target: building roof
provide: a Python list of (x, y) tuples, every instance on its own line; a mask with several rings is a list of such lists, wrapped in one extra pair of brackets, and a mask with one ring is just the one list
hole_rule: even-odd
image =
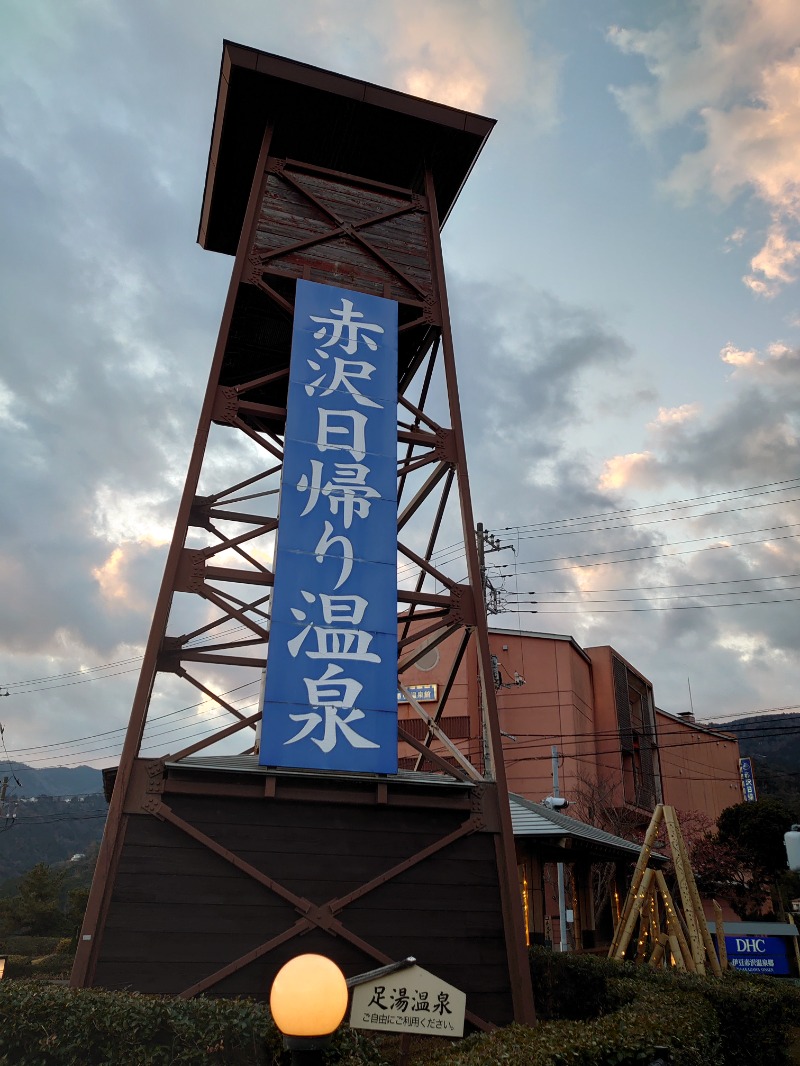
[[(569, 846), (582, 851), (586, 857), (598, 859), (637, 859), (640, 852), (639, 845), (552, 810), (546, 806), (511, 793), (509, 797), (514, 838), (536, 839), (557, 847)], [(167, 760), (165, 766), (174, 769), (190, 768), (200, 770), (295, 777), (299, 776), (322, 777), (329, 776), (328, 771), (268, 768), (260, 765), (256, 755), (189, 756), (177, 762)], [(436, 786), (446, 789), (467, 789), (475, 787), (476, 781), (460, 781), (443, 774), (401, 770), (391, 778), (402, 784)], [(336, 778), (362, 780), (383, 775), (336, 772)], [(654, 854), (656, 862), (664, 858)]]
[(339, 780), (391, 780), (406, 784), (433, 785), (445, 788), (457, 788), (461, 789), (474, 787), (475, 781), (462, 781), (444, 774), (432, 772), (400, 771), (395, 775), (381, 775), (368, 772), (350, 771), (332, 771), (315, 769), (266, 767), (260, 764), (256, 754), (244, 755), (189, 756), (175, 762), (168, 758), (165, 762), (166, 768), (208, 770), (221, 772), (250, 773), (270, 776), (328, 778), (332, 776)]
[(534, 639), (538, 639), (558, 641), (569, 643), (587, 662), (591, 664), (591, 658), (586, 652), (571, 635), (553, 633), (549, 632), (530, 631), (518, 629), (503, 629), (490, 627), (489, 632), (492, 635)]
[[(723, 922), (723, 931), (726, 936), (757, 937), (777, 936), (798, 937), (798, 930), (794, 924), (790, 923), (761, 921), (762, 922)], [(708, 926), (711, 933), (716, 934), (716, 924), (708, 922)]]
[(712, 735), (724, 740), (738, 742), (738, 737), (734, 734), (724, 732), (722, 728), (716, 727), (707, 722), (700, 722), (693, 718), (683, 716), (672, 712), (666, 711), (663, 708), (657, 707), (655, 709), (657, 713), (689, 728)]
[[(637, 859), (641, 850), (640, 845), (550, 809), (546, 805), (530, 801), (512, 792), (509, 796), (513, 831), (515, 838), (536, 838), (556, 844), (562, 844), (567, 841), (584, 849), (599, 850), (615, 858)], [(666, 857), (655, 854), (651, 857), (657, 862), (666, 861)]]
[(496, 121), (228, 41), (224, 42), (198, 240), (203, 248), (235, 255), (258, 156), (268, 123), (272, 125), (271, 155), (342, 172), (356, 173), (362, 178), (408, 188), (419, 188), (425, 165), (431, 166), (435, 186), (438, 217), (443, 224)]

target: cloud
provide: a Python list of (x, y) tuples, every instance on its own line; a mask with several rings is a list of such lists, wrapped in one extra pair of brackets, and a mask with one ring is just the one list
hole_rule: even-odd
[(559, 457), (575, 438), (585, 393), (599, 374), (622, 367), (632, 358), (632, 350), (624, 338), (595, 310), (562, 302), (552, 294), (534, 289), (518, 278), (496, 283), (468, 283), (453, 275), (453, 319), (456, 324), (459, 359), (465, 370), (461, 386), (465, 405), (472, 405), (481, 453), (503, 464), (511, 453), (515, 458), (514, 468), (523, 479), (534, 478), (536, 465)]
[(478, 113), (507, 106), (523, 109), (545, 127), (555, 118), (559, 65), (556, 55), (545, 53), (531, 33), (530, 24), (521, 18), (519, 6), (510, 0), (397, 0), (376, 4), (368, 0), (315, 0), (311, 5), (311, 29), (319, 42), (329, 42), (339, 34), (343, 25), (359, 26), (359, 34), (368, 36), (370, 45), (359, 50), (361, 77), (372, 56), (376, 79), (404, 91)]
[(612, 457), (605, 461), (599, 480), (599, 489), (606, 491), (637, 486), (648, 486), (648, 472), (653, 465), (653, 456), (651, 452), (637, 452)]
[(720, 359), (734, 368), (732, 377), (744, 377), (790, 387), (794, 392), (800, 384), (800, 349), (788, 345), (783, 342), (772, 342), (762, 355), (757, 349), (742, 350), (729, 342), (720, 350)]
[(795, 4), (789, 0), (701, 0), (690, 15), (648, 31), (612, 28), (607, 38), (622, 51), (643, 58), (653, 81), (613, 89), (615, 97), (637, 131), (648, 140), (688, 119), (695, 121), (704, 143), (701, 148), (684, 153), (667, 179), (666, 187), (676, 195), (689, 198), (706, 189), (725, 204), (746, 190), (767, 210), (766, 236), (742, 281), (756, 294), (770, 298), (796, 279), (796, 267), (800, 253), (800, 102), (800, 25)]
[(648, 428), (656, 428), (680, 425), (691, 419), (696, 418), (699, 414), (701, 410), (701, 405), (696, 402), (692, 403), (687, 403), (676, 407), (670, 408), (660, 407), (656, 418)]

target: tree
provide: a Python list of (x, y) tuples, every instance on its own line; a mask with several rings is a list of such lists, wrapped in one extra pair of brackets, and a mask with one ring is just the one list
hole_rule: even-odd
[(692, 852), (692, 862), (703, 892), (728, 901), (741, 920), (756, 919), (762, 916), (764, 906), (769, 899), (776, 914), (783, 915), (784, 907), (780, 889), (783, 881), (788, 886), (787, 864), (783, 836), (795, 819), (795, 813), (777, 800), (768, 798), (754, 802), (741, 803), (725, 809), (717, 819), (717, 831), (696, 844)]
[(0, 927), (5, 934), (24, 934), (38, 936), (56, 936), (68, 931), (68, 924), (59, 902), (67, 871), (56, 871), (44, 863), (38, 863), (21, 878), (16, 895), (1, 902), (0, 907)]
[(784, 834), (795, 820), (795, 813), (779, 801), (769, 798), (753, 802), (745, 802), (725, 809), (719, 817), (717, 824), (721, 841), (731, 843), (736, 846), (759, 866), (776, 874), (786, 867), (786, 853), (784, 845)]

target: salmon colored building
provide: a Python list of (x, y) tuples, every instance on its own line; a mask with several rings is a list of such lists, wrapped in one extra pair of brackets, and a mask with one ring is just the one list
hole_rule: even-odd
[[(489, 633), (509, 791), (538, 802), (553, 794), (553, 748), (557, 749), (559, 789), (575, 806), (577, 816), (590, 823), (607, 824), (609, 811), (629, 813), (631, 821), (647, 822), (656, 804), (663, 801), (681, 811), (698, 811), (714, 822), (724, 808), (742, 801), (737, 739), (684, 715), (658, 710), (651, 681), (610, 646), (583, 648), (570, 636), (496, 629)], [(447, 704), (444, 731), (473, 759), (481, 757), (481, 725), (475, 718), (478, 705), (478, 664), (467, 656), (462, 662)], [(408, 683), (422, 706), (433, 706), (439, 695), (438, 651), (434, 648), (421, 659)], [(404, 727), (422, 738), (426, 725), (408, 705), (399, 705)], [(408, 749), (406, 766), (417, 761)]]
[[(572, 949), (594, 950), (611, 939), (614, 919), (625, 896), (631, 864), (639, 849), (628, 841), (640, 838), (658, 802), (675, 807), (683, 821), (689, 811), (714, 823), (723, 809), (742, 801), (738, 740), (685, 714), (672, 714), (657, 708), (652, 682), (610, 646), (583, 648), (570, 636), (496, 629), (489, 632), (493, 679), (496, 692), (527, 931), (530, 943), (556, 943), (566, 937)], [(477, 658), (465, 655), (446, 700), (441, 729), (479, 767), (483, 757)], [(439, 649), (431, 648), (421, 657), (405, 684), (412, 697), (433, 716), (444, 691)], [(430, 727), (406, 701), (400, 701), (401, 726), (419, 741), (428, 739)], [(568, 868), (565, 931), (561, 930), (556, 872), (559, 862)], [(554, 812), (541, 802), (554, 794), (554, 769), (558, 776), (559, 794), (570, 802), (567, 812)], [(421, 767), (421, 756), (408, 745), (401, 753), (401, 768)], [(605, 864), (605, 889), (599, 887), (595, 863)], [(433, 752), (452, 759), (445, 747), (433, 741)], [(590, 853), (580, 835), (592, 834)], [(449, 649), (442, 651), (441, 662), (450, 662)], [(539, 822), (526, 828), (525, 818)]]

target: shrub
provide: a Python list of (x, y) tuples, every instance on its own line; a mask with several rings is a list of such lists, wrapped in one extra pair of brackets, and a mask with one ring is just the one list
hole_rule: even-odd
[[(75, 990), (34, 981), (22, 981), (0, 984), (0, 1063), (38, 1066), (222, 1066), (278, 1066), (285, 1061), (282, 1040), (263, 1005), (247, 1000), (202, 999), (184, 1000), (91, 989)], [(385, 1066), (384, 1059), (366, 1035), (344, 1028), (336, 1036), (327, 1061), (345, 1066)]]
[(51, 975), (55, 974), (64, 975), (68, 974), (70, 967), (70, 959), (66, 956), (62, 954), (51, 954), (31, 961), (33, 976), (42, 975)]
[(716, 1018), (708, 1004), (698, 995), (666, 995), (649, 989), (641, 990), (635, 999), (619, 1010), (589, 1022), (558, 1020), (543, 1023), (534, 1028), (513, 1025), (488, 1035), (472, 1036), (447, 1051), (437, 1051), (416, 1060), (429, 1066), (485, 1066), (489, 1063), (501, 1063), (506, 1066), (641, 1066), (659, 1058), (659, 1048), (669, 1048), (674, 1066), (704, 1066), (719, 1062)]
[(18, 979), (31, 976), (32, 972), (32, 966), (30, 956), (12, 954), (7, 957), (4, 979)]
[(592, 956), (567, 954), (536, 947), (530, 950), (529, 957), (535, 1005), (538, 1017), (542, 1019), (559, 1019), (584, 1020), (597, 1017), (609, 1009), (609, 997), (608, 982), (609, 973), (616, 977), (618, 968), (610, 970), (605, 961)]
[(721, 979), (699, 978), (696, 983), (705, 985), (700, 990), (717, 1015), (722, 1039), (723, 1063), (730, 1064), (742, 1062), (742, 1033), (746, 1032), (748, 1066), (777, 1066), (790, 1061), (787, 1050), (789, 1025), (800, 1013), (800, 997), (796, 989), (772, 978), (752, 978), (730, 971)]
[(61, 939), (57, 937), (17, 935), (0, 938), (0, 952), (17, 955), (38, 956), (52, 953), (57, 950), (57, 946)]
[(767, 977), (752, 977), (729, 970), (721, 979), (679, 973), (588, 956), (554, 953), (537, 950), (531, 953), (531, 967), (536, 1005), (541, 1018), (589, 1019), (603, 1013), (604, 1024), (629, 1003), (668, 997), (672, 1013), (672, 1004), (686, 998), (701, 999), (714, 1015), (714, 1031), (719, 1033), (717, 1061), (722, 1066), (734, 1066), (742, 1061), (742, 1033), (747, 1030), (747, 1066), (778, 1066), (787, 1062), (788, 1026), (800, 1022), (800, 989), (785, 982)]
[(280, 1040), (264, 1009), (255, 1004), (221, 1000), (179, 1001), (133, 994), (88, 990), (71, 990), (61, 986), (29, 982), (14, 982), (0, 987), (0, 1060), (4, 1055), (9, 1063), (25, 1062), (26, 1066), (154, 1066), (226, 1063), (232, 1066), (271, 1066), (280, 1062)]

